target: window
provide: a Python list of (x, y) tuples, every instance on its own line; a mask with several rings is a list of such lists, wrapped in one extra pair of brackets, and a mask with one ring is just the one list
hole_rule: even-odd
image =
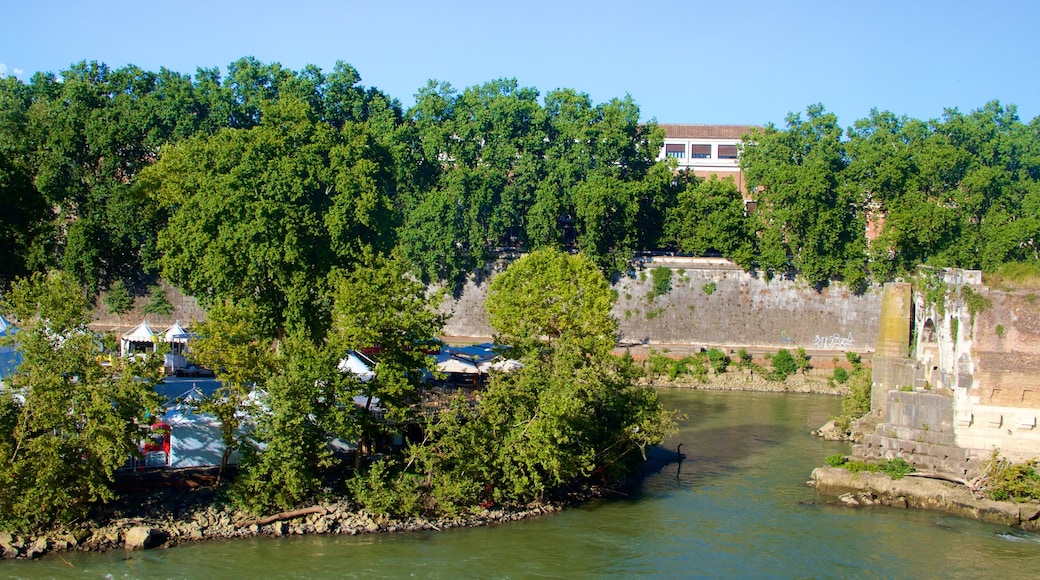
[(735, 145), (718, 145), (718, 153), (719, 159), (737, 159), (738, 155), (737, 146)]
[(693, 144), (691, 150), (691, 158), (698, 159), (711, 159), (711, 144)]
[(666, 157), (673, 158), (681, 159), (685, 157), (685, 144), (666, 144)]

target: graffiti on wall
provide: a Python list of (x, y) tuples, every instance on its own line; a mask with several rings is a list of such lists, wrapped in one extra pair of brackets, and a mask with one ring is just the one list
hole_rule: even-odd
[(851, 331), (847, 336), (843, 336), (836, 334), (825, 336), (816, 335), (813, 341), (813, 347), (817, 349), (826, 350), (846, 350), (850, 348), (854, 345), (854, 340)]

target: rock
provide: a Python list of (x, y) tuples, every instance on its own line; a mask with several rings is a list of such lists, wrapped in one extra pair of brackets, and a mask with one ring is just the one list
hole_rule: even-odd
[(287, 524), (283, 521), (272, 523), (272, 533), (276, 536), (282, 536), (286, 534), (287, 530)]
[(25, 552), (26, 557), (32, 559), (41, 556), (47, 552), (49, 546), (49, 542), (46, 536), (39, 536)]
[(124, 547), (128, 550), (148, 549), (161, 542), (162, 535), (159, 530), (148, 526), (135, 526), (126, 531)]

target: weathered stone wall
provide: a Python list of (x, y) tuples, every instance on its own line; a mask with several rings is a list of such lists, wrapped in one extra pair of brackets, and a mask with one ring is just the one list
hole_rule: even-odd
[[(926, 303), (921, 295), (914, 296), (914, 323), (917, 329), (914, 357), (875, 355), (872, 409), (883, 418), (873, 434), (868, 435), (854, 453), (863, 457), (880, 458), (902, 457), (920, 467), (960, 476), (974, 475), (988, 462), (994, 450), (1015, 463), (1040, 457), (1040, 305), (1034, 292), (1001, 290), (985, 287), (978, 273), (952, 270), (944, 272), (942, 307)], [(887, 317), (884, 313), (877, 353), (888, 352), (881, 343), (886, 336)], [(910, 387), (914, 392), (898, 391)]]
[[(768, 282), (760, 276), (747, 273), (728, 261), (719, 259), (668, 258), (648, 259), (641, 267), (615, 281), (613, 287), (619, 297), (614, 313), (620, 321), (622, 341), (652, 344), (751, 346), (821, 350), (870, 352), (876, 345), (881, 303), (881, 288), (873, 288), (859, 295), (840, 287), (825, 288), (820, 293), (797, 281), (777, 279)], [(450, 336), (488, 336), (492, 334), (483, 305), (490, 279), (504, 268), (506, 262), (500, 262), (483, 271), (480, 282), (469, 280), (459, 298), (444, 305), (452, 314), (444, 333)], [(654, 296), (651, 269), (664, 266), (672, 271), (671, 290), (664, 295)]]

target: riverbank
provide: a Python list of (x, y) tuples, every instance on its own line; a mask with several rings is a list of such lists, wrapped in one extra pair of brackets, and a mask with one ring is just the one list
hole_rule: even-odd
[(877, 505), (933, 510), (986, 522), (1020, 528), (1027, 531), (1040, 531), (1040, 502), (1018, 503), (976, 498), (965, 485), (931, 478), (909, 476), (894, 480), (888, 474), (864, 472), (854, 473), (842, 468), (820, 467), (814, 469), (808, 484), (824, 495), (837, 497), (842, 504), (851, 507), (865, 507)]
[(843, 385), (836, 385), (824, 378), (812, 376), (798, 375), (789, 376), (783, 381), (768, 380), (760, 373), (756, 374), (746, 370), (735, 370), (719, 374), (709, 373), (702, 381), (693, 376), (685, 375), (672, 380), (665, 376), (643, 379), (643, 384), (656, 387), (696, 390), (726, 391), (773, 392), (782, 393), (805, 393), (835, 395), (843, 395), (848, 389)]
[[(142, 508), (142, 513), (118, 517), (102, 522), (85, 522), (79, 526), (35, 536), (21, 536), (7, 532), (0, 532), (0, 554), (5, 559), (33, 559), (49, 554), (60, 556), (61, 552), (126, 550), (170, 548), (184, 544), (212, 540), (270, 536), (275, 537), (312, 534), (334, 534), (349, 535), (420, 531), (485, 526), (561, 511), (567, 502), (546, 503), (519, 509), (487, 509), (455, 517), (426, 518), (420, 517), (400, 518), (371, 514), (345, 500), (323, 502), (310, 507), (261, 518), (247, 512), (227, 508), (216, 502), (211, 487), (193, 491), (165, 492), (162, 501)], [(186, 510), (177, 510), (191, 504)]]

